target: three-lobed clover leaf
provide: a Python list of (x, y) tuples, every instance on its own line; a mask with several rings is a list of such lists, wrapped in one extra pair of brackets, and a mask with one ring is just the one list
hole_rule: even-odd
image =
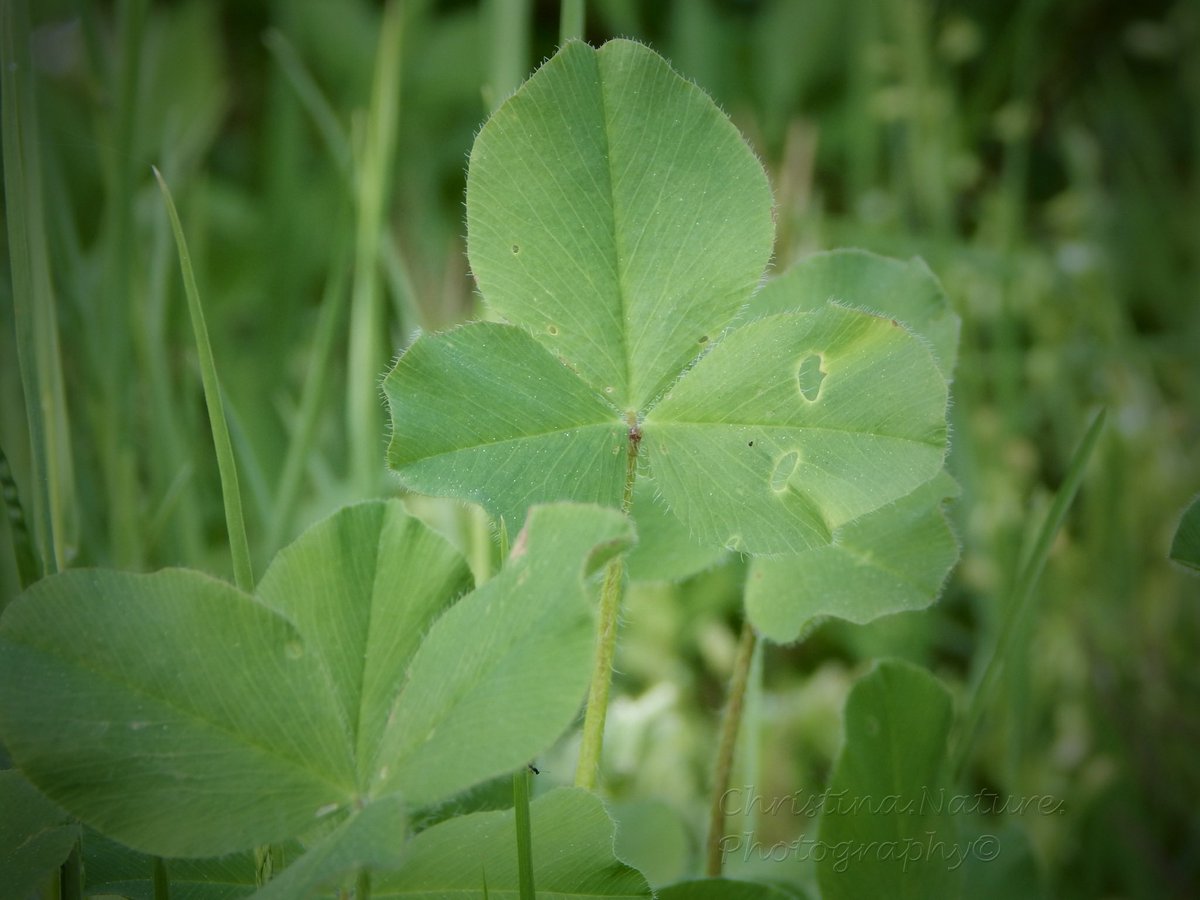
[(15, 763), (46, 796), (97, 830), (138, 850), (163, 856), (214, 856), (296, 836), (351, 812), (291, 877), (297, 883), (386, 855), (411, 806), (432, 804), (489, 777), (522, 766), (559, 736), (576, 715), (587, 684), (594, 627), (583, 574), (631, 541), (631, 523), (614, 510), (572, 504), (535, 508), (503, 572), (473, 592), (465, 560), (442, 539), (392, 501), (353, 505), (311, 528), (278, 555), (253, 596), (199, 572), (174, 569), (147, 575), (77, 569), (41, 580), (13, 602), (0, 620), (0, 732)]
[(762, 167), (726, 117), (700, 89), (676, 75), (654, 51), (630, 41), (612, 41), (598, 50), (569, 42), (484, 125), (472, 150), (467, 187), (468, 246), (471, 265), (486, 304), (507, 322), (480, 322), (416, 340), (383, 381), (393, 420), (388, 463), (414, 491), (475, 500), (497, 517), (518, 522), (529, 504), (562, 499), (621, 505), (631, 470), (651, 475), (657, 497), (701, 545), (772, 554), (828, 545), (838, 527), (911, 492), (940, 470), (946, 442), (946, 382), (930, 349), (897, 321), (832, 304), (739, 322), (769, 259), (773, 236), (770, 193)]

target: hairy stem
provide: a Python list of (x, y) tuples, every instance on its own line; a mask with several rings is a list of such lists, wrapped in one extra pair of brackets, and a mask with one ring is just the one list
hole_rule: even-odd
[[(607, 563), (600, 600), (595, 661), (589, 691), (580, 752), (575, 779), (576, 786), (591, 790), (596, 788), (616, 646), (619, 615), (624, 583), (624, 561), (621, 555)], [(642, 434), (631, 413), (628, 443), (627, 466), (621, 509), (626, 515), (630, 512), (637, 469), (637, 458)]]
[(723, 858), (722, 848), (725, 826), (725, 813), (723, 800), (729, 786), (751, 666), (758, 637), (748, 620), (743, 625), (731, 678), (727, 703), (723, 718), (714, 772), (707, 851), (706, 872), (707, 877), (718, 877), (722, 874)]

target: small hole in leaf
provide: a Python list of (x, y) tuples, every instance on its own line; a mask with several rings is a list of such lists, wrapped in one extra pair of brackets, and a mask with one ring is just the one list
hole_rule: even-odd
[(821, 368), (822, 358), (816, 354), (810, 354), (801, 360), (796, 375), (799, 391), (804, 400), (812, 402), (817, 400), (826, 374)]
[(788, 483), (799, 462), (799, 453), (791, 450), (778, 460), (770, 478), (770, 488), (777, 493), (782, 493), (787, 490)]
[(549, 324), (546, 329), (548, 334), (553, 336), (558, 335), (559, 331), (558, 327), (553, 324)]

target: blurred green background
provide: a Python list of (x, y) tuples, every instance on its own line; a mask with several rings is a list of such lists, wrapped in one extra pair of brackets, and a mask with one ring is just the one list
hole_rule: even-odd
[[(859, 627), (827, 623), (797, 647), (767, 647), (747, 733), (749, 771), (764, 797), (821, 789), (839, 742), (841, 706), (851, 681), (881, 655), (908, 657), (961, 689), (992, 640), (1019, 562), (1095, 409), (1108, 408), (1108, 428), (1052, 556), (966, 774), (966, 787), (1063, 799), (1062, 815), (1022, 817), (1047, 897), (1182, 897), (1200, 896), (1200, 582), (1165, 562), (1178, 515), (1200, 487), (1200, 3), (1085, 0), (956, 3), (925, 0), (591, 0), (585, 15), (589, 42), (625, 35), (645, 40), (716, 98), (755, 148), (772, 178), (777, 206), (776, 272), (810, 251), (850, 245), (929, 261), (963, 317), (963, 344), (954, 388), (952, 470), (965, 489), (954, 510), (964, 556), (938, 606)], [(39, 543), (39, 484), (50, 483), (61, 564), (145, 569), (187, 564), (229, 576), (221, 496), (175, 251), (150, 166), (158, 166), (174, 192), (188, 235), (232, 424), (257, 569), (307, 524), (347, 500), (396, 492), (384, 470), (385, 421), (377, 379), (418, 330), (438, 330), (480, 313), (464, 253), (463, 178), (471, 139), (487, 115), (559, 42), (558, 2), (410, 2), (393, 8), (353, 1), (184, 2), (41, 0), (32, 4), (29, 59), (20, 61), (37, 123), (18, 198), (6, 184), (0, 332), (0, 440), (26, 520), (0, 532), (0, 585), (5, 601), (18, 590), (22, 542)], [(665, 877), (695, 858), (717, 718), (739, 628), (741, 562), (736, 559), (680, 585), (637, 585), (629, 598), (606, 763), (616, 811), (630, 822), (654, 822)], [(17, 356), (35, 346), (63, 370), (56, 408), (65, 427), (32, 446)], [(479, 559), (480, 518), (445, 503), (418, 505)], [(789, 839), (813, 823), (784, 811), (757, 821), (765, 843)], [(30, 338), (19, 330), (31, 318), (58, 335)], [(25, 257), (13, 234), (42, 235)], [(23, 282), (18, 259), (32, 260), (33, 279)]]

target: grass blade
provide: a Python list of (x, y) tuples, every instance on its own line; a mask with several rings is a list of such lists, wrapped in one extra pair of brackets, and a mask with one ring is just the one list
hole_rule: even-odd
[(296, 505), (306, 462), (311, 454), (325, 386), (327, 382), (334, 343), (341, 319), (342, 299), (346, 286), (348, 268), (343, 259), (327, 282), (306, 367), (306, 374), (291, 436), (272, 506), (267, 535), (267, 551), (272, 554), (282, 545), (289, 520)]
[(176, 242), (197, 347), (206, 402), (217, 457), (235, 580), (238, 587), (250, 593), (254, 588), (254, 579), (238, 483), (237, 468), (221, 396), (221, 392), (200, 298), (188, 249), (176, 208), (169, 189), (158, 170), (153, 170), (162, 192)]
[[(29, 533), (24, 512), (7, 457), (0, 447), (0, 485), (10, 534), (20, 587), (24, 589), (37, 580), (40, 575), (39, 567)], [(0, 612), (7, 600), (0, 601)]]
[(583, 39), (585, 24), (585, 7), (584, 0), (562, 0), (560, 8), (560, 34), (559, 41), (560, 45), (572, 39)]
[(532, 858), (532, 845), (529, 804), (529, 780), (532, 774), (527, 767), (514, 772), (513, 780), (514, 806), (517, 849), (519, 900), (535, 900), (535, 891)]
[(954, 754), (954, 772), (961, 773), (974, 736), (995, 685), (1008, 657), (1014, 638), (1028, 614), (1034, 588), (1043, 570), (1051, 548), (1082, 481), (1085, 470), (1101, 434), (1106, 420), (1106, 409), (1100, 409), (1073, 454), (1065, 479), (1059, 489), (1033, 544), (1018, 573), (997, 640), (984, 668), (972, 697), (965, 725)]
[(383, 427), (377, 387), (378, 375), (387, 360), (381, 341), (383, 332), (379, 264), (380, 234), (389, 193), (391, 165), (399, 115), (404, 6), (394, 0), (385, 7), (379, 40), (371, 105), (355, 186), (357, 209), (355, 260), (349, 338), (347, 415), (351, 481), (357, 494), (369, 497), (376, 492), (384, 467), (379, 445)]
[(40, 166), (38, 128), (29, 54), (28, 10), (25, 1), (0, 5), (0, 116), (2, 120), (5, 216), (7, 222), (18, 362), (25, 402), (30, 444), (29, 482), (32, 486), (32, 521), (34, 542), (44, 573), (64, 569), (71, 554), (75, 521), (75, 488), (56, 314), (56, 305), (48, 257)]

